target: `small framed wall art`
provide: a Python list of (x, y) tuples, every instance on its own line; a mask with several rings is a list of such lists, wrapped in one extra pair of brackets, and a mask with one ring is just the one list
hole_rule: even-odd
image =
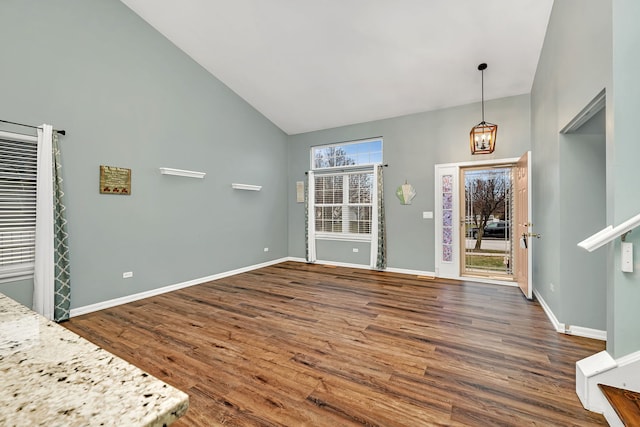
[(100, 193), (104, 194), (131, 195), (131, 170), (132, 169), (100, 165)]

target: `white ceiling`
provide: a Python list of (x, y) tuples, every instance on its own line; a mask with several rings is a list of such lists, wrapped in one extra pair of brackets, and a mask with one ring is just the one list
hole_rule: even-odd
[(530, 92), (552, 5), (552, 0), (203, 0), (121, 0), (129, 7), (191, 57), (288, 134), (293, 134), (477, 102), (481, 96), (481, 74), (476, 67), (482, 62), (489, 63), (485, 74), (485, 100)]

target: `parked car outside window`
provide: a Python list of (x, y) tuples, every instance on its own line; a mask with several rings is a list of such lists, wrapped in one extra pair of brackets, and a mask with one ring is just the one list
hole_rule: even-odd
[[(509, 221), (502, 221), (492, 222), (488, 224), (484, 228), (483, 234), (483, 238), (489, 237), (498, 238), (509, 238)], [(473, 228), (470, 234), (473, 239), (477, 239), (478, 235), (478, 228)]]

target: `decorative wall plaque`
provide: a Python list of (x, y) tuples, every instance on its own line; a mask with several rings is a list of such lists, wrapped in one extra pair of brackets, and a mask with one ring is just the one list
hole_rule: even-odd
[(100, 165), (100, 194), (108, 194), (131, 195), (131, 169)]
[(396, 191), (396, 195), (400, 201), (401, 205), (410, 205), (412, 200), (416, 196), (416, 192), (413, 186), (406, 181), (404, 182), (406, 183), (398, 187)]
[(296, 184), (296, 202), (299, 203), (304, 203), (305, 199), (304, 188), (304, 181), (297, 181)]

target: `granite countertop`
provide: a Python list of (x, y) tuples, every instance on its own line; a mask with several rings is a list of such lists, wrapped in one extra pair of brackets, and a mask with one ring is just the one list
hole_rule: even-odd
[(48, 320), (0, 293), (0, 426), (159, 426), (168, 425), (184, 414), (188, 407), (188, 395), (155, 378), (127, 362), (102, 349), (55, 323)]

